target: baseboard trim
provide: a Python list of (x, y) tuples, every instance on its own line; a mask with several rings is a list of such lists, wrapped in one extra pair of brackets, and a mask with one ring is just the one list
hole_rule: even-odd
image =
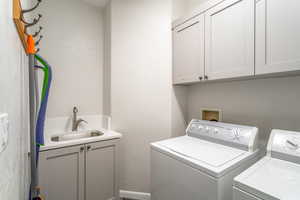
[(149, 193), (136, 192), (132, 191), (120, 190), (120, 198), (125, 198), (137, 200), (151, 200), (151, 194)]

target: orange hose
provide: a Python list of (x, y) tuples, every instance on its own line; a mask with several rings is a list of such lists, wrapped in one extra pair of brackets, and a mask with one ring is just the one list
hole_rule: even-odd
[(36, 52), (35, 46), (35, 42), (33, 36), (31, 35), (30, 34), (27, 38), (27, 53), (30, 54), (35, 54)]

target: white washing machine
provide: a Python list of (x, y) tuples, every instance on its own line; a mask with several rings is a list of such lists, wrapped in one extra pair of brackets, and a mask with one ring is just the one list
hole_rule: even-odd
[(232, 188), (233, 178), (258, 160), (258, 154), (257, 141), (258, 129), (254, 127), (198, 120), (192, 120), (187, 128), (185, 136), (179, 137), (158, 142), (151, 144), (151, 200), (232, 200)]
[(254, 165), (245, 171), (234, 179), (234, 200), (299, 200), (300, 198), (300, 133), (280, 130), (273, 130), (270, 137), (267, 149), (267, 155)]

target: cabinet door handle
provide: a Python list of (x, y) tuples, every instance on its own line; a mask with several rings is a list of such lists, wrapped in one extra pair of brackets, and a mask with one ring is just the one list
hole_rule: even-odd
[(87, 147), (88, 152), (90, 149), (91, 151), (91, 146), (89, 144)]
[(83, 152), (84, 151), (84, 147), (80, 147), (80, 152)]
[(203, 78), (204, 77), (200, 76), (198, 77), (201, 82), (203, 79)]
[(207, 80), (208, 80), (208, 76), (206, 75), (203, 77)]

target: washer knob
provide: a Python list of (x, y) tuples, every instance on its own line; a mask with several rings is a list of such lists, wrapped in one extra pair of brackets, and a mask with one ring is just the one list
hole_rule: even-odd
[(216, 127), (214, 130), (215, 135), (216, 134), (220, 133), (219, 132), (219, 131)]
[(205, 130), (207, 131), (205, 132), (207, 132), (211, 131), (210, 130), (209, 126), (208, 128), (207, 126)]
[(291, 149), (297, 150), (299, 148), (299, 144), (297, 144), (297, 142), (291, 140), (287, 140), (286, 142), (290, 148)]

